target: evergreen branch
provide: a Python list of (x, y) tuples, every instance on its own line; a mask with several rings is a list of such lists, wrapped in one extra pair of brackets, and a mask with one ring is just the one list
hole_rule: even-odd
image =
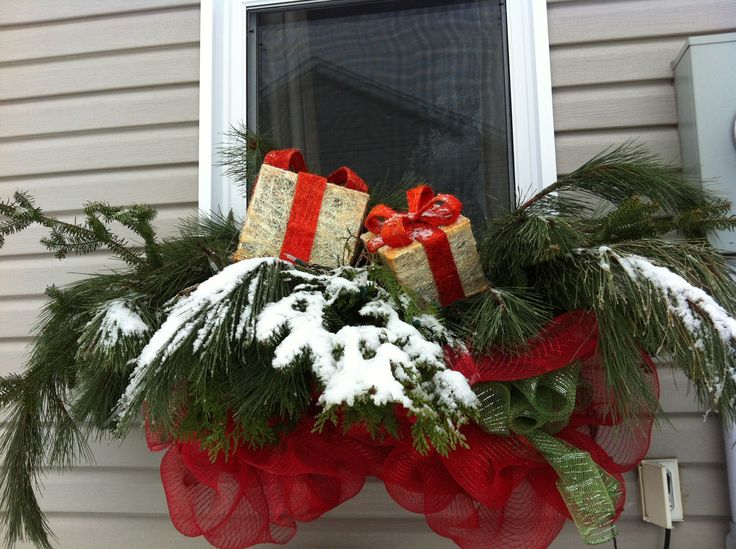
[(11, 407), (5, 434), (0, 442), (0, 452), (4, 455), (3, 466), (0, 470), (0, 505), (5, 511), (3, 518), (5, 529), (5, 540), (8, 547), (14, 546), (17, 542), (27, 540), (40, 548), (51, 549), (50, 538), (52, 536), (48, 522), (41, 510), (33, 489), (38, 483), (38, 476), (42, 464), (44, 438), (41, 425), (41, 403), (36, 392), (36, 387), (32, 386), (17, 393)]
[(682, 276), (691, 284), (704, 290), (718, 301), (732, 315), (736, 315), (736, 287), (734, 273), (724, 257), (704, 240), (693, 240), (685, 241), (658, 239), (643, 239), (623, 242), (610, 246), (615, 252), (624, 255), (631, 255), (642, 256)]
[(680, 169), (665, 164), (655, 155), (646, 151), (645, 147), (629, 142), (618, 147), (604, 151), (587, 162), (583, 166), (564, 176), (521, 205), (518, 210), (534, 209), (547, 200), (552, 199), (555, 193), (560, 193), (559, 202), (574, 202), (579, 208), (591, 208), (590, 203), (575, 197), (574, 193), (582, 192), (618, 205), (634, 196), (643, 197), (669, 211), (676, 212), (695, 208), (713, 200), (712, 196), (701, 188), (685, 179)]
[[(162, 260), (154, 229), (151, 224), (157, 212), (153, 209), (140, 205), (128, 207), (112, 207), (104, 203), (88, 203), (84, 209), (86, 218), (83, 225), (64, 222), (44, 214), (27, 193), (16, 192), (11, 200), (0, 203), (0, 213), (5, 219), (0, 222), (0, 248), (4, 243), (4, 237), (24, 229), (34, 223), (50, 229), (49, 236), (41, 239), (42, 243), (60, 259), (70, 254), (87, 254), (95, 251), (101, 247), (107, 246), (113, 254), (132, 267), (140, 267), (146, 264), (153, 266), (160, 265)], [(112, 233), (107, 225), (113, 220), (130, 229), (144, 240), (145, 260), (142, 252), (130, 246), (126, 240)]]
[(591, 244), (607, 244), (662, 236), (675, 231), (687, 238), (704, 238), (709, 231), (720, 230), (728, 230), (736, 228), (736, 216), (730, 215), (730, 202), (718, 200), (674, 213), (667, 213), (660, 204), (642, 200), (638, 195), (623, 201), (616, 207), (603, 215), (587, 221), (589, 227), (586, 231)]
[(528, 285), (528, 270), (534, 266), (571, 252), (586, 243), (585, 225), (577, 220), (572, 218), (523, 210), (519, 210), (497, 220), (491, 221), (485, 234), (479, 245), (479, 252), (484, 269), (494, 287), (523, 287)]
[[(193, 293), (173, 304), (167, 319), (140, 354), (128, 388), (120, 403), (120, 433), (124, 431), (141, 410), (144, 401), (148, 403), (149, 413), (157, 419), (159, 427), (170, 432), (176, 428), (179, 411), (171, 406), (170, 397), (182, 383), (187, 382), (187, 392), (196, 396), (209, 393), (208, 383), (221, 374), (227, 374), (227, 365), (239, 361), (242, 352), (253, 344), (253, 327), (256, 316), (267, 302), (283, 296), (284, 289), (278, 282), (282, 268), (281, 262), (248, 260), (232, 266), (230, 272), (223, 271), (219, 277), (224, 285), (219, 287), (217, 278), (211, 278), (208, 285), (200, 285)], [(176, 368), (160, 367), (171, 361), (178, 363)]]
[(219, 161), (217, 165), (225, 168), (225, 175), (243, 188), (246, 197), (250, 197), (256, 179), (266, 155), (270, 151), (278, 148), (275, 142), (267, 136), (248, 129), (243, 123), (236, 126), (232, 126), (225, 135), (227, 141), (218, 147), (217, 153)]
[(180, 235), (176, 238), (167, 239), (160, 243), (160, 252), (163, 263), (159, 266), (140, 270), (131, 283), (137, 292), (150, 297), (154, 306), (160, 307), (180, 293), (183, 289), (196, 285), (217, 273), (230, 264), (232, 255), (237, 247), (240, 226), (231, 213), (227, 216), (213, 214), (209, 216), (200, 216), (183, 220), (179, 227)]
[[(645, 373), (641, 366), (641, 352), (666, 356), (682, 368), (695, 386), (700, 400), (705, 406), (718, 407), (729, 420), (734, 420), (734, 410), (730, 401), (736, 390), (731, 374), (736, 368), (736, 322), (727, 309), (733, 309), (733, 300), (722, 306), (734, 294), (733, 284), (726, 281), (727, 272), (718, 262), (710, 263), (712, 251), (705, 247), (701, 253), (693, 245), (678, 255), (673, 242), (668, 246), (657, 240), (645, 240), (616, 246), (587, 249), (542, 266), (538, 273), (545, 292), (564, 310), (580, 308), (594, 310), (598, 319), (601, 360), (611, 392), (620, 403), (616, 406), (629, 418), (636, 420), (636, 415), (644, 410), (656, 411), (659, 407), (653, 395), (642, 392)], [(703, 283), (711, 283), (712, 298), (702, 290)]]
[(443, 311), (447, 319), (450, 329), (468, 343), (473, 351), (479, 354), (483, 354), (499, 350), (504, 351), (522, 350), (548, 324), (552, 317), (549, 307), (542, 302), (537, 294), (528, 288), (494, 288), (471, 299), (457, 302)]
[[(157, 215), (157, 210), (139, 203), (128, 207), (114, 207), (104, 202), (92, 202), (85, 205), (84, 211), (86, 216), (91, 219), (99, 215), (108, 223), (115, 221), (128, 228), (142, 238), (148, 265), (153, 267), (160, 266), (162, 262), (160, 249), (152, 223)], [(107, 232), (102, 235), (112, 237), (111, 233)], [(124, 244), (124, 243), (116, 239), (117, 243)]]
[(0, 216), (5, 219), (0, 219), (0, 249), (4, 244), (6, 236), (22, 231), (35, 221), (42, 215), (40, 209), (36, 206), (32, 197), (24, 192), (16, 191), (12, 199), (0, 203)]
[(593, 311), (597, 316), (599, 340), (599, 357), (608, 389), (606, 393), (609, 412), (619, 417), (628, 425), (636, 424), (641, 414), (658, 413), (659, 407), (656, 395), (647, 390), (646, 371), (642, 369), (641, 350), (651, 351), (651, 341), (645, 343), (637, 339), (640, 335), (639, 324), (642, 316), (652, 315), (651, 304), (643, 301), (637, 290), (632, 285), (620, 284), (620, 277), (613, 277), (594, 254), (576, 253), (564, 256), (540, 266), (536, 274), (540, 290), (545, 293), (556, 308), (566, 311), (580, 309)]

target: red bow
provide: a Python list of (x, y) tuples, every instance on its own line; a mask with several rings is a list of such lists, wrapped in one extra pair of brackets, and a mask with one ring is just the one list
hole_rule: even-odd
[[(294, 148), (289, 149), (273, 150), (267, 153), (264, 159), (263, 163), (285, 170), (298, 173), (307, 171), (306, 163), (300, 150)], [(368, 193), (368, 185), (353, 170), (344, 166), (339, 168), (326, 177), (326, 181), (350, 189), (365, 193)]]
[(431, 239), (434, 234), (441, 232), (435, 227), (450, 225), (456, 221), (460, 215), (462, 208), (462, 203), (455, 196), (447, 194), (435, 194), (429, 186), (422, 185), (407, 191), (408, 213), (399, 213), (385, 204), (376, 205), (369, 213), (365, 222), (366, 228), (375, 235), (367, 242), (367, 250), (374, 253), (385, 244), (391, 247), (402, 247), (410, 244), (415, 241), (423, 243)]
[(408, 213), (399, 213), (384, 204), (374, 207), (367, 216), (364, 226), (375, 235), (367, 242), (366, 247), (369, 252), (374, 253), (384, 245), (394, 248), (406, 246), (415, 241), (420, 242), (425, 251), (435, 284), (441, 305), (445, 306), (466, 297), (447, 235), (439, 227), (453, 224), (460, 215), (462, 204), (455, 196), (447, 194), (435, 195), (431, 188), (425, 185), (407, 191)]

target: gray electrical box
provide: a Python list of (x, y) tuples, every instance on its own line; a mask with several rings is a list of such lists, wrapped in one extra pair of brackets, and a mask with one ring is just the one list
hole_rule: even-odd
[[(732, 202), (732, 212), (736, 214), (736, 33), (689, 37), (673, 63), (682, 161), (683, 168), (702, 180), (706, 186), (716, 194)], [(736, 231), (719, 231), (712, 236), (711, 243), (725, 253), (736, 253)]]

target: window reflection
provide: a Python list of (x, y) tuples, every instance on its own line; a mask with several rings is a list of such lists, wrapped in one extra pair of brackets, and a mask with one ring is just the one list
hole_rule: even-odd
[(351, 166), (371, 184), (386, 179), (397, 183), (404, 172), (411, 171), (423, 178), (438, 191), (455, 193), (464, 203), (464, 211), (478, 228), (483, 219), (505, 210), (511, 201), (509, 167), (508, 100), (502, 8), (497, 1), (393, 0), (389, 1), (262, 13), (257, 15), (258, 43), (257, 58), (258, 128), (271, 134), (279, 144), (303, 148), (312, 170), (326, 173), (343, 164)]

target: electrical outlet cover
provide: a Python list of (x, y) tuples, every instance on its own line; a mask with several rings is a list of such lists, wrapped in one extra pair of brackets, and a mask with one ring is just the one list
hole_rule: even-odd
[(684, 521), (681, 495), (678, 463), (677, 459), (663, 459), (644, 459), (639, 466), (639, 481), (643, 520), (670, 529), (673, 521)]

